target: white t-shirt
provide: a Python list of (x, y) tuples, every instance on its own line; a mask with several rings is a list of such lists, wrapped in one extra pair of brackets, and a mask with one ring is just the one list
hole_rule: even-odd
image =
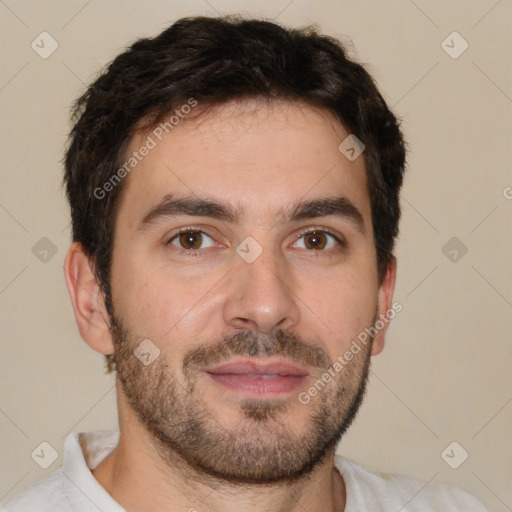
[[(99, 432), (74, 433), (67, 435), (64, 445), (63, 466), (33, 484), (17, 495), (3, 508), (1, 512), (127, 512), (106, 491), (93, 476), (91, 472), (117, 445), (119, 438), (119, 432)], [(429, 512), (448, 512), (452, 511), (475, 512), (489, 512), (474, 496), (454, 486), (438, 483), (429, 485), (398, 474), (380, 474), (369, 472), (351, 460), (336, 454), (335, 465), (342, 475), (345, 483), (347, 496), (345, 512)]]

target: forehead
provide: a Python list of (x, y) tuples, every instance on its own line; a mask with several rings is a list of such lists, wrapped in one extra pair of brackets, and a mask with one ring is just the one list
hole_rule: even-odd
[(178, 122), (162, 124), (145, 132), (139, 131), (133, 136), (125, 155), (126, 161), (138, 152), (137, 163), (126, 178), (119, 214), (134, 223), (143, 216), (148, 207), (157, 203), (168, 194), (215, 198), (221, 202), (234, 205), (248, 218), (255, 215), (261, 223), (283, 213), (291, 203), (333, 195), (345, 195), (359, 207), (365, 217), (370, 214), (364, 160), (362, 156), (351, 162), (337, 147), (349, 134), (330, 112), (301, 103), (281, 101), (267, 102), (252, 100), (243, 102), (235, 101), (216, 106), (200, 115), (180, 118)]

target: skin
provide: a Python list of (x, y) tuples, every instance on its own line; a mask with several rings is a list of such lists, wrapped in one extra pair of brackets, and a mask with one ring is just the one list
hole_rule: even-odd
[[(101, 290), (80, 244), (72, 243), (65, 261), (65, 275), (81, 337), (97, 352), (116, 355), (120, 441), (118, 447), (92, 473), (99, 483), (128, 511), (186, 510), (237, 511), (344, 511), (347, 497), (342, 477), (334, 466), (334, 446), (354, 415), (363, 392), (370, 357), (383, 350), (385, 328), (306, 405), (297, 400), (300, 392), (307, 391), (363, 330), (391, 308), (396, 272), (395, 259), (389, 266), (382, 283), (378, 282), (370, 207), (363, 156), (351, 162), (337, 148), (348, 133), (327, 111), (298, 103), (249, 101), (224, 103), (196, 120), (186, 119), (159, 142), (128, 176), (116, 221), (111, 280), (115, 319), (112, 333)], [(255, 350), (254, 360), (265, 361), (269, 354), (307, 366), (309, 374), (300, 387), (276, 399), (251, 400), (208, 379), (202, 370), (207, 362), (225, 362)], [(143, 230), (137, 229), (145, 215), (167, 194), (207, 197), (228, 205), (243, 207), (244, 213), (237, 223), (187, 215), (160, 218)], [(283, 213), (299, 200), (312, 200), (337, 195), (345, 196), (359, 209), (364, 222), (364, 232), (350, 219), (331, 215), (285, 222)], [(207, 234), (195, 258), (181, 254), (176, 231), (190, 226)], [(329, 229), (347, 242), (343, 247), (328, 235), (316, 239), (328, 244), (313, 250), (310, 238), (297, 238), (305, 228)], [(236, 247), (249, 235), (263, 248), (261, 254), (250, 264), (238, 255)], [(161, 351), (152, 364), (144, 366), (132, 353), (147, 338)], [(148, 134), (139, 133), (132, 139), (128, 153), (141, 147)], [(202, 356), (192, 365), (191, 354)], [(191, 432), (200, 434), (196, 443)], [(323, 438), (318, 425), (324, 425)]]

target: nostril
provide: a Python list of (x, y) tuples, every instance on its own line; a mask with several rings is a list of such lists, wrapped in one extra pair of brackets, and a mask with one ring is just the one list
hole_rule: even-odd
[(247, 318), (238, 317), (234, 319), (233, 319), (232, 323), (233, 327), (241, 329), (249, 329), (253, 330), (257, 327), (255, 321)]

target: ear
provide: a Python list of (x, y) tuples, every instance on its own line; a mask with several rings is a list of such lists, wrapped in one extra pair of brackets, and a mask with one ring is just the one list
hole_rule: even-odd
[(377, 333), (373, 340), (371, 354), (376, 355), (380, 353), (384, 347), (385, 340), (384, 336), (391, 319), (389, 311), (395, 311), (392, 307), (392, 300), (396, 278), (396, 269), (397, 265), (395, 256), (394, 258), (393, 256), (387, 268), (385, 276), (382, 283), (379, 287), (378, 294), (378, 304), (377, 311), (378, 317), (376, 323), (379, 328)]
[(109, 317), (105, 306), (103, 293), (95, 276), (91, 264), (80, 243), (73, 242), (70, 247), (66, 256), (64, 264), (65, 280), (71, 300), (77, 325), (81, 336), (90, 347), (102, 354), (114, 354), (114, 348), (109, 327)]

